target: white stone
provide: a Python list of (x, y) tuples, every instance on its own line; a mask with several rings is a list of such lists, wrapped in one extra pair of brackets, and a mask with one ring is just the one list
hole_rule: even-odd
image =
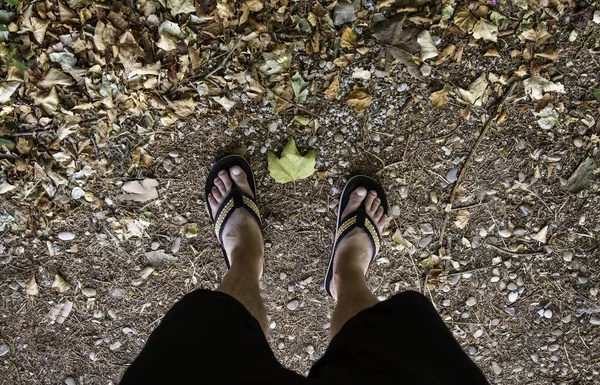
[(59, 232), (57, 235), (58, 238), (63, 241), (69, 241), (74, 239), (76, 235), (72, 232), (66, 231), (62, 231), (64, 232)]

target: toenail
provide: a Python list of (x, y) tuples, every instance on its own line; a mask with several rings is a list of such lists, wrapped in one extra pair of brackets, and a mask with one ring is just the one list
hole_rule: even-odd
[(239, 166), (235, 166), (231, 168), (231, 170), (232, 174), (237, 176), (241, 174), (242, 173), (242, 169)]
[(377, 204), (381, 203), (381, 200), (378, 198), (376, 198), (375, 201)]
[(374, 196), (378, 195), (377, 194), (377, 192), (373, 190), (372, 189), (369, 193)]
[(225, 175), (226, 173), (226, 171), (224, 170), (222, 170), (217, 174), (221, 175)]
[(366, 195), (367, 190), (364, 188), (361, 187), (357, 189), (356, 192), (357, 195), (363, 197)]

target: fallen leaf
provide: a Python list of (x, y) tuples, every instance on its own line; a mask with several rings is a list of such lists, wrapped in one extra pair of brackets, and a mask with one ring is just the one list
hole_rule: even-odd
[(73, 53), (67, 52), (54, 52), (49, 54), (50, 60), (53, 62), (58, 63), (63, 71), (68, 71), (72, 69), (77, 64), (77, 59)]
[(163, 249), (159, 249), (161, 250), (157, 250), (144, 253), (147, 260), (150, 265), (155, 268), (160, 267), (164, 265), (165, 261), (176, 261), (178, 258), (170, 254), (165, 253)]
[(12, 185), (5, 181), (0, 184), (0, 194), (4, 194), (13, 190), (16, 189), (16, 186)]
[(355, 86), (351, 92), (348, 95), (346, 99), (346, 104), (355, 107), (356, 111), (361, 111), (365, 109), (371, 105), (372, 101), (372, 96), (368, 94), (368, 91), (364, 88)]
[(401, 246), (401, 250), (405, 248), (410, 255), (414, 254), (417, 250), (415, 246), (410, 242), (403, 237), (400, 231), (400, 229), (396, 229), (392, 237), (392, 240)]
[(559, 52), (558, 49), (549, 47), (545, 49), (540, 53), (535, 53), (535, 55), (533, 56), (545, 58), (549, 60), (554, 61), (558, 60), (559, 56)]
[(169, 9), (172, 15), (175, 16), (182, 13), (195, 13), (196, 9), (194, 4), (194, 0), (166, 0), (166, 8)]
[(420, 55), (422, 60), (430, 59), (438, 56), (439, 52), (436, 47), (431, 35), (428, 30), (423, 30), (417, 37), (417, 43), (421, 46)]
[(468, 103), (477, 106), (481, 106), (483, 102), (483, 97), (488, 84), (487, 78), (485, 73), (482, 73), (479, 78), (469, 85), (468, 91), (461, 88), (457, 89), (458, 93), (463, 100)]
[(32, 276), (32, 277), (28, 282), (25, 288), (25, 291), (27, 295), (35, 296), (39, 294), (39, 287), (36, 281), (35, 276)]
[(34, 104), (42, 109), (46, 114), (51, 116), (57, 109), (60, 102), (57, 91), (54, 86), (48, 93), (40, 93), (34, 97)]
[(418, 65), (418, 58), (413, 59), (413, 55), (420, 51), (420, 47), (416, 40), (421, 30), (416, 28), (410, 28), (404, 29), (403, 25), (405, 18), (404, 14), (399, 14), (374, 26), (372, 34), (378, 41), (378, 42), (387, 46), (387, 52), (394, 58), (398, 60), (405, 65), (409, 73), (416, 78), (421, 78)]
[(30, 27), (30, 31), (32, 32), (35, 39), (39, 44), (42, 44), (44, 40), (47, 28), (50, 22), (49, 20), (44, 21), (36, 18), (32, 18), (31, 20)]
[(533, 101), (534, 109), (535, 112), (539, 112), (548, 106), (552, 101), (552, 97), (550, 93), (545, 93), (541, 99)]
[(236, 103), (225, 96), (221, 96), (223, 97), (213, 97), (212, 99), (218, 103), (228, 112), (234, 107), (235, 104)]
[(537, 233), (531, 236), (531, 238), (541, 243), (546, 243), (547, 240), (548, 226), (546, 226), (543, 228)]
[(60, 324), (64, 323), (66, 319), (69, 315), (72, 309), (73, 303), (66, 299), (63, 303), (55, 305), (50, 311), (47, 316), (51, 323), (56, 322)]
[(446, 106), (448, 103), (448, 95), (445, 89), (445, 88), (438, 91), (432, 93), (429, 97), (430, 100), (433, 108), (438, 108)]
[(70, 86), (75, 83), (72, 77), (56, 69), (51, 68), (42, 79), (42, 80), (37, 83), (37, 87), (44, 88), (50, 88), (54, 86)]
[(596, 99), (600, 100), (600, 88), (595, 88), (594, 90), (593, 88), (593, 93), (596, 98)]
[(309, 88), (309, 83), (305, 81), (297, 71), (291, 79), (292, 86), (294, 93), (294, 100), (298, 103), (302, 103), (306, 102), (308, 96)]
[(354, 32), (351, 27), (347, 26), (346, 25), (342, 31), (342, 33), (340, 43), (341, 47), (344, 48), (354, 48), (356, 45), (357, 36)]
[(470, 12), (467, 8), (463, 6), (459, 6), (454, 13), (454, 23), (464, 32), (470, 32), (474, 27), (477, 22), (477, 20)]
[(339, 76), (337, 73), (335, 76), (328, 87), (324, 92), (325, 95), (330, 99), (337, 99), (339, 95), (340, 89), (340, 83)]
[(196, 107), (196, 103), (191, 96), (187, 98), (173, 101), (171, 106), (174, 110), (175, 114), (181, 117), (185, 117), (190, 115), (194, 113)]
[(294, 139), (290, 138), (283, 150), (279, 159), (273, 152), (268, 152), (268, 169), (271, 176), (278, 183), (294, 182), (301, 179), (307, 178), (314, 174), (316, 162), (315, 157), (315, 150), (310, 150), (304, 157), (300, 154), (296, 146)]
[[(357, 19), (355, 5), (354, 7), (353, 2), (343, 1), (339, 1), (334, 9), (333, 14), (334, 18), (333, 23), (336, 26), (351, 22)], [(358, 5), (360, 10), (361, 1), (358, 0)]]
[(144, 202), (158, 198), (158, 192), (156, 188), (158, 185), (158, 180), (148, 178), (141, 181), (128, 181), (123, 184), (122, 189), (126, 194), (121, 195), (118, 199), (124, 200), (128, 200), (140, 202)]
[(473, 26), (473, 37), (478, 40), (483, 38), (483, 39), (488, 41), (497, 42), (498, 30), (498, 26), (491, 22), (485, 19), (481, 19)]
[(63, 293), (71, 289), (71, 287), (59, 274), (55, 274), (54, 280), (51, 286), (51, 288), (56, 289), (59, 293)]
[(537, 121), (540, 127), (545, 130), (548, 130), (554, 127), (559, 121), (559, 115), (558, 111), (554, 108), (552, 104), (550, 104), (539, 112), (532, 112), (538, 119)]
[(570, 176), (565, 185), (564, 188), (571, 193), (576, 194), (586, 189), (591, 183), (597, 179), (600, 174), (600, 170), (599, 166), (596, 162), (593, 157), (588, 157), (578, 166), (574, 173)]
[(292, 53), (285, 51), (276, 53), (266, 52), (262, 53), (263, 60), (266, 62), (258, 68), (265, 74), (270, 75), (277, 74), (286, 69), (290, 67), (292, 60)]
[(564, 86), (559, 83), (554, 83), (546, 79), (538, 74), (533, 74), (530, 78), (523, 80), (524, 89), (526, 94), (531, 96), (533, 99), (537, 100), (542, 98), (545, 92), (552, 92), (565, 93)]
[(9, 102), (12, 95), (17, 89), (20, 86), (21, 82), (3, 82), (1, 83), (0, 84), (0, 104), (8, 103)]
[(467, 225), (470, 219), (471, 215), (469, 211), (465, 210), (459, 210), (457, 214), (456, 219), (454, 223), (456, 227), (460, 229), (464, 229)]

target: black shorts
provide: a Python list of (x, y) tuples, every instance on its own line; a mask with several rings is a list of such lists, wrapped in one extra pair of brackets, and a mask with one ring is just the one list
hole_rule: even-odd
[(419, 293), (410, 291), (404, 292), (361, 312), (349, 320), (331, 342), (325, 354), (312, 368), (307, 378), (285, 368), (277, 361), (257, 321), (242, 304), (227, 294), (204, 290), (197, 290), (187, 295), (170, 309), (148, 340), (142, 351), (123, 376), (120, 385), (182, 384), (343, 384), (484, 385), (488, 383), (481, 371), (463, 351), (429, 301)]

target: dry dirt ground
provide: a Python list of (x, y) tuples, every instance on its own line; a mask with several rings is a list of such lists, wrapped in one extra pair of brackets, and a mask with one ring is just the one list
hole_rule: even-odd
[[(170, 306), (196, 288), (215, 289), (226, 270), (201, 195), (209, 168), (217, 157), (232, 152), (245, 154), (255, 171), (266, 244), (266, 268), (261, 287), (270, 321), (269, 341), (278, 359), (287, 367), (305, 374), (327, 348), (329, 321), (334, 304), (322, 288), (335, 226), (337, 198), (347, 178), (358, 172), (376, 176), (386, 189), (392, 208), (383, 251), (368, 272), (368, 283), (381, 300), (405, 290), (417, 290), (429, 297), (459, 342), (494, 384), (600, 384), (600, 248), (600, 184), (592, 179), (579, 193), (569, 192), (564, 185), (587, 157), (597, 165), (600, 106), (592, 91), (600, 85), (600, 25), (593, 22), (594, 5), (574, 3), (552, 26), (552, 35), (543, 44), (559, 48), (559, 58), (530, 64), (510, 52), (527, 48), (512, 34), (498, 39), (498, 56), (483, 56), (484, 47), (460, 34), (432, 32), (442, 37), (440, 49), (452, 43), (465, 49), (461, 62), (443, 61), (421, 80), (409, 75), (401, 64), (367, 80), (351, 79), (355, 67), (381, 72), (385, 49), (364, 33), (369, 52), (347, 67), (338, 68), (341, 88), (349, 92), (355, 84), (363, 85), (374, 98), (364, 112), (313, 91), (305, 103), (274, 113), (272, 103), (249, 100), (239, 88), (224, 93), (237, 104), (228, 112), (203, 98), (194, 113), (167, 127), (137, 118), (119, 119), (119, 127), (90, 155), (70, 144), (74, 170), (94, 169), (81, 178), (70, 178), (51, 199), (10, 157), (2, 158), (2, 180), (19, 187), (1, 195), (0, 288), (0, 384), (116, 384)], [(564, 84), (565, 93), (551, 93), (559, 118), (550, 129), (542, 129), (521, 81), (512, 74), (522, 63), (539, 67), (554, 81)], [(278, 153), (293, 135), (301, 152), (316, 149), (317, 173), (294, 184), (278, 184), (269, 176), (266, 151)], [(489, 84), (490, 96), (482, 106), (471, 106), (469, 120), (465, 119), (465, 103), (452, 92), (447, 105), (434, 110), (429, 95), (447, 85), (466, 88), (482, 73), (508, 74), (505, 80)], [(124, 181), (156, 179), (158, 197), (142, 203), (122, 199)], [(305, 79), (318, 79), (330, 71), (331, 60), (294, 52), (294, 60)], [(133, 150), (141, 147), (153, 159), (144, 167), (131, 165), (137, 161)], [(145, 253), (159, 249), (172, 256), (162, 263), (150, 261)], [(452, 205), (448, 208), (456, 176), (465, 167), (465, 174)], [(464, 165), (487, 121), (493, 118), (483, 140)], [(91, 197), (71, 199), (74, 186), (81, 186)], [(291, 123), (296, 115), (310, 117), (308, 127)], [(36, 146), (56, 152), (42, 136)], [(32, 154), (26, 164), (49, 160)], [(64, 320), (51, 315), (52, 309), (63, 310)], [(61, 231), (74, 236), (72, 240), (58, 239)], [(292, 311), (286, 305), (297, 299), (300, 305)], [(93, 138), (93, 128), (77, 134)], [(28, 284), (35, 277), (38, 293)], [(494, 114), (500, 102), (504, 116)], [(67, 282), (56, 283), (56, 274)], [(53, 208), (39, 208), (50, 201)]]

